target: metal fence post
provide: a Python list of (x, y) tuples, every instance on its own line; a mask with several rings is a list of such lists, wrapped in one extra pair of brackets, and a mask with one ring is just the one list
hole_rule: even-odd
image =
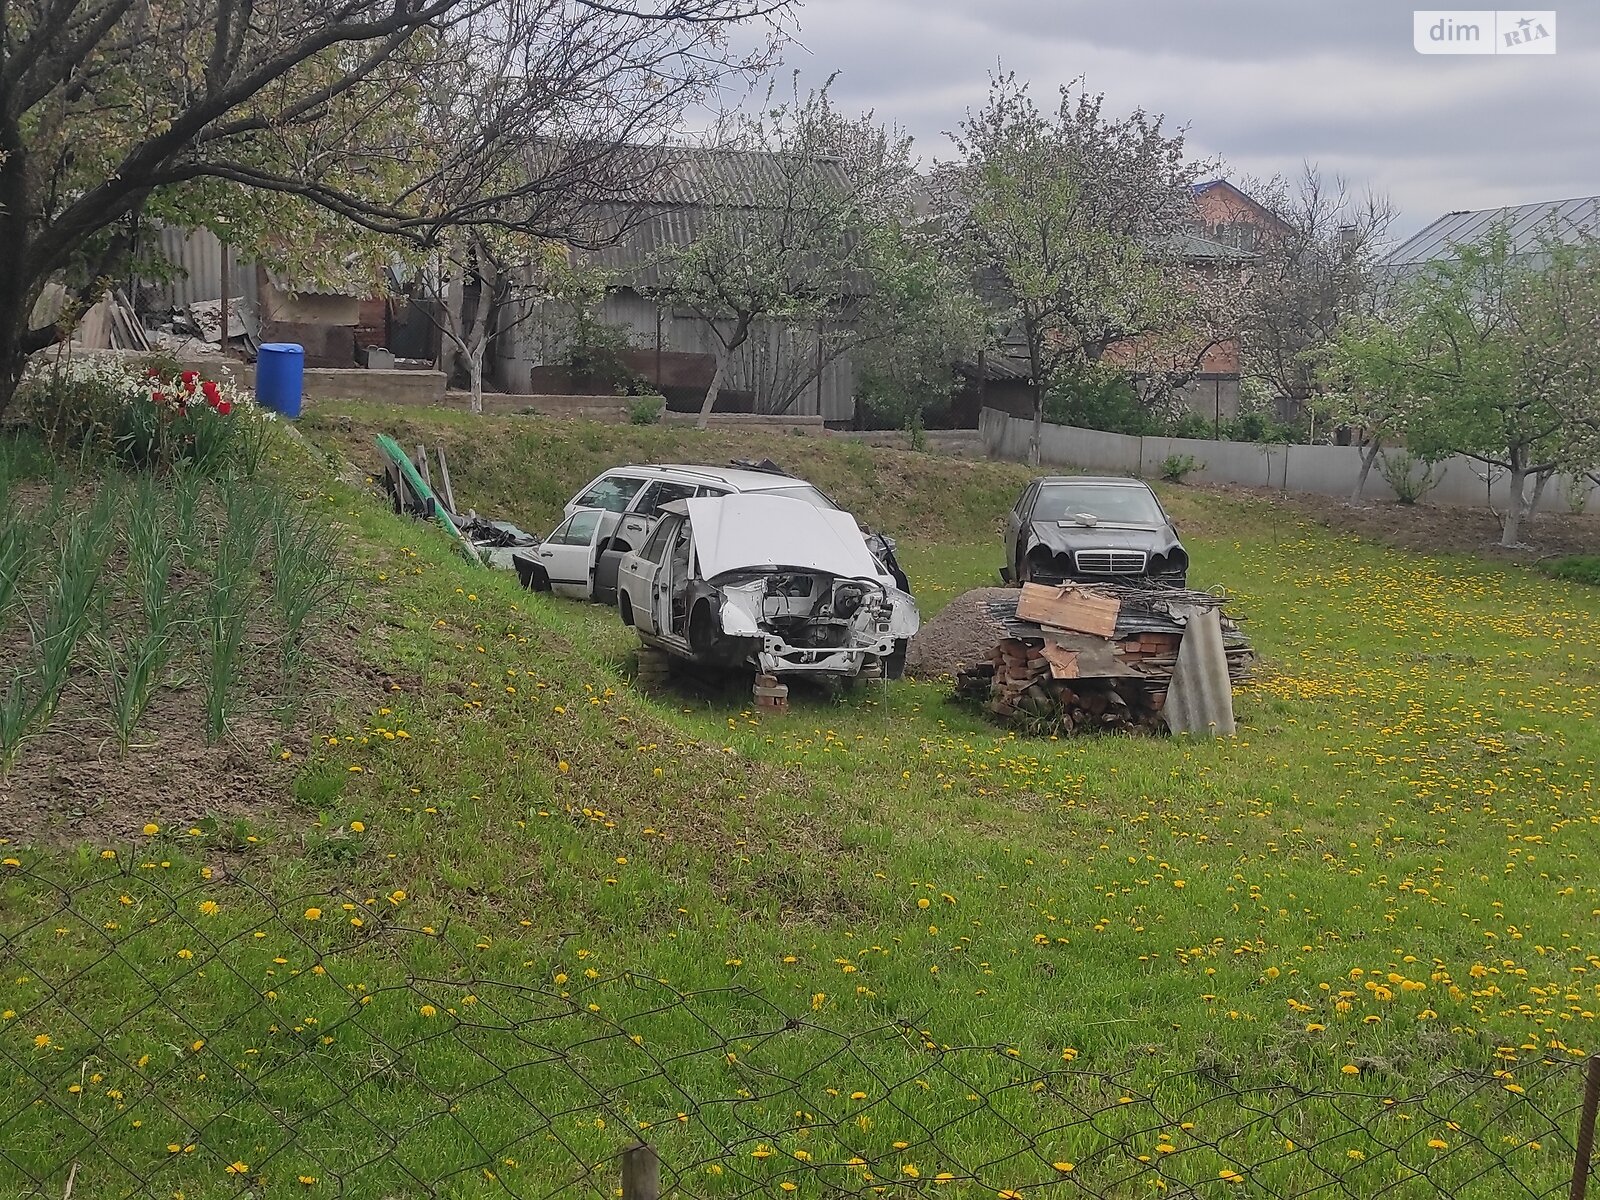
[(659, 1158), (655, 1150), (647, 1144), (640, 1143), (624, 1151), (622, 1157), (622, 1200), (660, 1200), (660, 1169)]
[(1600, 1107), (1600, 1053), (1588, 1058), (1584, 1078), (1584, 1095), (1579, 1127), (1577, 1134), (1575, 1159), (1570, 1191), (1570, 1200), (1585, 1200), (1589, 1176), (1591, 1172), (1597, 1111)]

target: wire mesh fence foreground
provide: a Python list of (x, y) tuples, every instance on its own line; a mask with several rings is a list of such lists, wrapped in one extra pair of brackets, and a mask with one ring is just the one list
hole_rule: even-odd
[(621, 1150), (642, 1142), (653, 1152), (630, 1159), (629, 1200), (651, 1200), (652, 1191), (689, 1198), (873, 1195), (1132, 1197), (1136, 1196), (1547, 1197), (1566, 1195), (1588, 1126), (1582, 1063), (1534, 1060), (1493, 1070), (1439, 1070), (1418, 1085), (1366, 1068), (1326, 1088), (1230, 1070), (1095, 1072), (1068, 1060), (1035, 1064), (1010, 1046), (945, 1046), (925, 1027), (892, 1021), (846, 1030), (742, 988), (684, 992), (640, 976), (529, 981), (534, 973), (474, 934), (404, 924), (405, 895), (300, 898), (282, 903), (237, 877), (180, 883), (158, 863), (91, 863), (67, 885), (8, 859), (0, 880), (0, 1081), (0, 1196), (159, 1197), (613, 1197), (622, 1193)]

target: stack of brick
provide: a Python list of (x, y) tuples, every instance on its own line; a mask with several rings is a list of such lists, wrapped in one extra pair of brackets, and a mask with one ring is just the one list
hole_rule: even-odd
[[(957, 676), (957, 694), (975, 701), (994, 715), (1045, 732), (1069, 733), (1096, 730), (1157, 732), (1166, 728), (1163, 712), (1183, 641), (1184, 626), (1172, 611), (1221, 605), (1216, 595), (1171, 589), (1145, 591), (1069, 585), (1060, 589), (1025, 585), (1010, 615), (997, 611), (1008, 632), (980, 661)], [(1234, 622), (1223, 619), (1229, 681), (1237, 683), (1248, 674), (1253, 655)]]

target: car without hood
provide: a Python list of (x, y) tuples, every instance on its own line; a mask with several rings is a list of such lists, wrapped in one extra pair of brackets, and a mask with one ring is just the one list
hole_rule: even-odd
[(887, 662), (920, 625), (915, 600), (897, 585), (874, 555), (852, 514), (777, 494), (758, 492), (672, 501), (666, 506), (642, 549), (624, 557), (618, 576), (618, 605), (622, 620), (636, 629), (643, 644), (704, 665), (753, 668), (771, 675), (809, 674), (853, 677)]
[[(666, 505), (678, 500), (737, 494), (775, 494), (807, 502), (824, 509), (837, 510), (838, 504), (808, 481), (788, 474), (770, 462), (723, 467), (677, 464), (621, 466), (603, 472), (566, 502), (563, 523), (547, 542), (549, 551), (525, 555), (530, 586), (548, 587), (573, 597), (615, 602), (617, 573), (625, 555), (643, 546)], [(895, 557), (896, 542), (883, 534), (865, 530), (868, 546), (904, 591), (912, 590)], [(569, 524), (585, 510), (595, 510), (597, 517), (581, 517), (575, 529)]]
[(1007, 565), (1001, 572), (1006, 581), (1057, 584), (1069, 581), (1132, 582), (1148, 581), (1185, 586), (1189, 561), (1175, 526), (1149, 485), (1139, 480), (1113, 477), (1059, 476), (1035, 479), (1026, 488), (1007, 519)]

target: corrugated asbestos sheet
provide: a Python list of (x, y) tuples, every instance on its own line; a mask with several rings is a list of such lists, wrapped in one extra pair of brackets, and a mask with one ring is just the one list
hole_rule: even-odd
[(765, 152), (707, 149), (695, 147), (663, 147), (648, 151), (647, 181), (639, 187), (639, 201), (653, 205), (761, 207), (793, 181), (811, 179), (842, 185), (846, 177), (841, 160), (814, 156), (804, 161)]
[[(155, 235), (161, 252), (175, 267), (174, 277), (168, 281), (146, 285), (156, 308), (184, 308), (195, 302), (219, 300), (221, 296), (222, 244), (209, 230), (162, 227)], [(229, 265), (233, 296), (245, 295), (247, 290), (253, 292), (253, 278), (248, 289), (243, 286), (247, 281), (234, 254), (229, 251)]]
[(1189, 606), (1186, 613), (1174, 606), (1173, 616), (1184, 621), (1185, 628), (1162, 715), (1172, 733), (1211, 736), (1232, 736), (1236, 731), (1231, 684), (1219, 610), (1215, 607)]
[(1389, 268), (1402, 268), (1450, 257), (1453, 246), (1471, 242), (1481, 237), (1499, 222), (1507, 222), (1513, 246), (1517, 250), (1531, 249), (1542, 232), (1555, 231), (1567, 244), (1575, 244), (1582, 236), (1600, 236), (1600, 196), (1552, 202), (1543, 202), (1489, 209), (1449, 213), (1435, 221), (1386, 256), (1385, 263)]

